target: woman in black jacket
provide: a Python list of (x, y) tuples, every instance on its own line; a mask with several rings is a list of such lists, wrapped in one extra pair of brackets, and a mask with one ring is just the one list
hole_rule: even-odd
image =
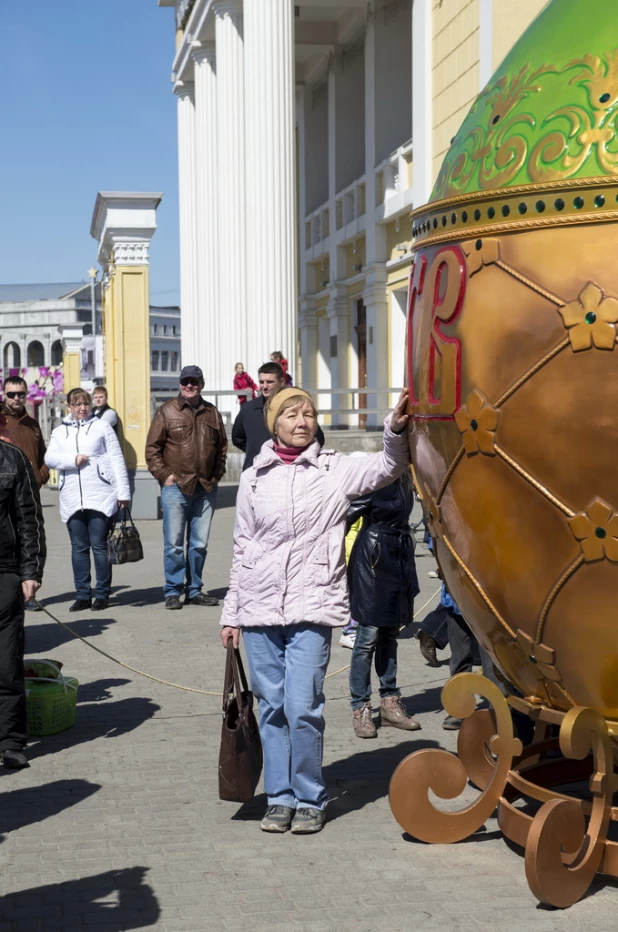
[(354, 502), (348, 512), (348, 528), (362, 516), (363, 522), (350, 557), (348, 576), (351, 598), (351, 615), (359, 624), (350, 668), (350, 687), (354, 729), (357, 737), (372, 738), (377, 736), (371, 709), (371, 666), (375, 654), (375, 667), (380, 683), (380, 723), (407, 730), (418, 730), (421, 724), (408, 714), (401, 702), (396, 680), (397, 672), (397, 637), (400, 628), (412, 620), (414, 598), (419, 592), (414, 555), (414, 544), (409, 525), (409, 517), (414, 501), (411, 477), (407, 474), (388, 486)]

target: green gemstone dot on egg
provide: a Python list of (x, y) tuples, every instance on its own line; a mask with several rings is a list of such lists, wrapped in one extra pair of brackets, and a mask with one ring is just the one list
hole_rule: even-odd
[(605, 197), (601, 194), (600, 194), (595, 197), (594, 202), (595, 206), (597, 207), (601, 207), (604, 205), (605, 201)]
[(606, 533), (607, 533), (605, 529), (601, 527), (597, 527), (595, 530), (595, 536), (600, 539), (604, 539), (606, 537)]
[(576, 209), (581, 209), (584, 205), (584, 199), (579, 196), (574, 198), (573, 204)]
[(585, 318), (586, 323), (591, 324), (595, 323), (597, 316), (595, 312), (591, 311), (590, 311), (586, 313)]
[(475, 419), (471, 419), (470, 424), (471, 429), (475, 432), (478, 428), (478, 421)]
[(599, 101), (602, 103), (607, 103), (610, 99), (611, 95), (607, 92), (605, 92), (599, 97)]

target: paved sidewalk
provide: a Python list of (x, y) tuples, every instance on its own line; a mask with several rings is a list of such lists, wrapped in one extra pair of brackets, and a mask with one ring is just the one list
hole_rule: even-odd
[[(470, 841), (447, 847), (426, 846), (405, 837), (391, 816), (386, 795), (392, 770), (409, 751), (428, 746), (455, 747), (455, 736), (441, 730), (440, 692), (449, 668), (429, 669), (420, 657), (416, 640), (403, 639), (400, 646), (400, 683), (424, 729), (412, 735), (385, 728), (376, 741), (361, 741), (353, 736), (345, 672), (327, 680), (326, 774), (333, 799), (325, 832), (315, 837), (268, 836), (258, 830), (264, 796), (242, 807), (218, 801), (216, 771), (220, 722), (220, 699), (173, 690), (125, 671), (80, 643), (43, 615), (27, 615), (27, 650), (31, 656), (57, 658), (80, 682), (77, 724), (64, 734), (31, 742), (31, 768), (22, 772), (0, 771), (0, 932), (163, 930), (167, 932), (400, 932), (429, 929), (463, 932), (580, 932), (616, 930), (617, 896), (613, 882), (596, 885), (590, 897), (564, 912), (540, 908), (526, 886), (523, 857), (504, 843), (493, 820)], [(72, 594), (68, 537), (58, 518), (56, 493), (45, 490), (44, 500), (50, 550), (42, 600), (61, 618), (106, 651), (164, 679), (216, 692), (221, 689), (224, 657), (218, 634), (219, 609), (188, 608), (178, 613), (166, 613), (161, 602), (161, 526), (155, 522), (140, 523), (147, 558), (140, 564), (114, 569), (114, 600), (106, 613), (67, 614)], [(207, 576), (208, 587), (223, 596), (230, 568), (233, 489), (222, 489), (222, 505), (214, 520)], [(421, 605), (440, 585), (426, 576), (433, 562), (421, 546), (418, 565), (423, 591), (416, 605)], [(335, 643), (330, 670), (335, 671), (349, 662), (350, 653)]]

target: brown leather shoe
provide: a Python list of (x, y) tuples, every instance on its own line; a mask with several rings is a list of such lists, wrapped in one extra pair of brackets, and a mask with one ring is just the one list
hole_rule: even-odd
[(426, 632), (420, 629), (418, 637), (421, 655), (431, 667), (439, 667), (440, 665), (436, 655), (437, 647), (435, 640)]
[(372, 717), (371, 703), (366, 703), (360, 708), (353, 710), (353, 724), (355, 735), (361, 738), (377, 738), (377, 730)]
[(421, 729), (421, 724), (411, 716), (407, 712), (401, 701), (400, 696), (390, 696), (381, 700), (379, 709), (381, 726), (390, 726), (406, 730), (412, 731)]

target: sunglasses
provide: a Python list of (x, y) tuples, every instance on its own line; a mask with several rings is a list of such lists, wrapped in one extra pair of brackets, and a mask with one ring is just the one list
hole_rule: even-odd
[(187, 378), (180, 381), (180, 386), (192, 386), (199, 387), (200, 382), (196, 379), (191, 378)]
[(23, 400), (26, 396), (26, 392), (22, 391), (17, 392), (13, 392), (7, 391), (5, 394), (7, 398), (12, 399), (18, 398)]

